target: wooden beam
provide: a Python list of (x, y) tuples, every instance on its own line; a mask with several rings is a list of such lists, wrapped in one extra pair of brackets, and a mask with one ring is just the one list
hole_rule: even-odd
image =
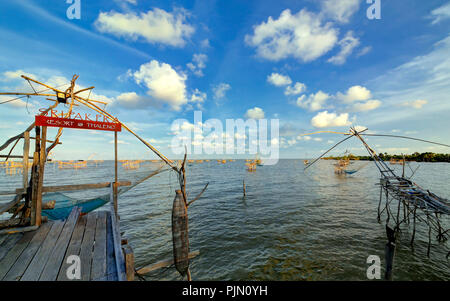
[(34, 231), (38, 229), (40, 227), (36, 226), (30, 226), (26, 227), (12, 228), (0, 230), (0, 235), (6, 234), (11, 235), (9, 234), (22, 233), (32, 231)]
[[(42, 192), (56, 192), (67, 191), (84, 190), (95, 189), (106, 188), (110, 186), (112, 184), (109, 182), (103, 182), (105, 183), (87, 184), (66, 185), (56, 186), (43, 186), (42, 188)], [(0, 192), (0, 195), (13, 194), (23, 193), (23, 188), (19, 188), (14, 192), (5, 192), (7, 191)], [(117, 182), (117, 187), (124, 186), (130, 186), (132, 182), (128, 181)]]
[[(136, 271), (139, 275), (143, 275), (148, 273), (159, 269), (162, 268), (170, 266), (174, 264), (174, 260), (173, 258), (171, 259), (163, 260), (151, 265), (141, 268), (140, 269)], [(194, 258), (200, 254), (200, 251), (192, 251), (194, 252), (190, 252), (188, 256), (189, 259), (193, 259)]]
[(39, 178), (37, 190), (36, 211), (35, 210), (36, 218), (36, 225), (40, 226), (42, 222), (42, 215), (41, 217), (42, 209), (42, 199), (44, 175), (46, 156), (46, 145), (47, 127), (43, 125), (42, 130), (42, 136), (40, 148), (39, 169)]
[(134, 281), (135, 270), (134, 269), (134, 254), (132, 249), (130, 245), (127, 244), (122, 247), (122, 248), (124, 255), (125, 261), (125, 265), (126, 275), (127, 281)]

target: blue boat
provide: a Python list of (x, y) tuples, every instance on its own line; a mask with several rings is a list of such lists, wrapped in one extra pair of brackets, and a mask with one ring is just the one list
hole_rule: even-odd
[(42, 209), (42, 216), (46, 216), (52, 220), (66, 219), (69, 215), (72, 210), (74, 206), (81, 207), (81, 214), (86, 214), (96, 209), (101, 207), (109, 202), (110, 196), (108, 195), (91, 199), (85, 200), (77, 200), (68, 196), (58, 192), (52, 193), (46, 193), (42, 198), (42, 203), (55, 200), (55, 205), (54, 209)]

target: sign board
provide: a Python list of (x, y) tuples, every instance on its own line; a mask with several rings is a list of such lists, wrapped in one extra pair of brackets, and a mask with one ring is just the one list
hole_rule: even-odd
[(103, 122), (87, 120), (71, 119), (67, 118), (51, 117), (39, 115), (35, 117), (35, 122), (36, 126), (41, 126), (54, 127), (65, 128), (84, 129), (95, 130), (112, 131), (121, 132), (121, 124), (112, 122)]

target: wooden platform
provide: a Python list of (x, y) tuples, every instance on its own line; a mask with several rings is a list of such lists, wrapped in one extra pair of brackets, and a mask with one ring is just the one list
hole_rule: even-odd
[(75, 209), (65, 221), (50, 221), (42, 225), (38, 230), (22, 233), (0, 235), (0, 281), (77, 281), (68, 279), (66, 274), (69, 267), (73, 266), (73, 262), (66, 263), (69, 256), (76, 255), (80, 257), (80, 273), (82, 281), (111, 281), (126, 280), (124, 256), (121, 249), (120, 236), (118, 228), (113, 226), (116, 222), (110, 211), (96, 211), (83, 216), (79, 216), (79, 209)]

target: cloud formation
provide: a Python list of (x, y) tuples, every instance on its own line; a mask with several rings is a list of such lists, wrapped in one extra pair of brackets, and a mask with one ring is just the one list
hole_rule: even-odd
[(351, 55), (355, 47), (356, 47), (360, 44), (359, 39), (354, 37), (352, 31), (349, 31), (344, 38), (339, 41), (338, 44), (341, 48), (339, 52), (339, 53), (332, 57), (327, 60), (328, 62), (337, 65), (341, 65), (345, 63), (347, 59), (348, 56)]
[(231, 89), (231, 86), (229, 84), (225, 83), (221, 83), (213, 87), (214, 99), (216, 99), (216, 100), (224, 98), (226, 96), (226, 92)]
[(258, 107), (255, 107), (246, 111), (245, 117), (248, 119), (261, 119), (265, 118), (265, 114), (263, 110), (262, 109)]
[(317, 128), (333, 127), (337, 127), (348, 126), (352, 123), (349, 120), (349, 114), (347, 113), (343, 113), (338, 115), (335, 113), (328, 113), (328, 111), (323, 111), (314, 116), (311, 121), (311, 125)]
[(428, 103), (428, 101), (426, 100), (418, 99), (420, 100), (411, 101), (407, 101), (400, 104), (402, 106), (407, 107), (411, 107), (417, 109), (421, 109), (424, 105)]
[(206, 63), (208, 58), (206, 54), (200, 54), (194, 54), (193, 57), (192, 62), (188, 63), (187, 66), (195, 75), (200, 77), (204, 76), (203, 71), (203, 70), (206, 66)]
[(307, 98), (306, 95), (299, 96), (296, 102), (297, 106), (312, 111), (317, 111), (323, 109), (324, 106), (326, 102), (330, 97), (330, 95), (322, 91), (318, 91), (317, 93), (310, 94)]
[(292, 83), (292, 81), (290, 77), (286, 75), (284, 75), (277, 73), (272, 73), (267, 77), (267, 81), (273, 85), (279, 87), (288, 85)]
[(322, 19), (318, 15), (303, 9), (296, 14), (291, 14), (291, 10), (287, 9), (283, 11), (278, 19), (273, 19), (270, 15), (267, 21), (253, 27), (253, 34), (245, 36), (245, 42), (249, 45), (255, 47), (258, 56), (271, 61), (278, 61), (290, 57), (298, 59), (304, 62), (312, 61), (323, 55), (332, 49), (338, 40), (338, 30), (332, 27), (331, 23), (322, 24)]
[(341, 23), (347, 23), (352, 15), (359, 9), (360, 0), (338, 0), (340, 1), (332, 0), (324, 0), (321, 2), (322, 12), (323, 14), (332, 19)]
[(123, 37), (135, 41), (140, 38), (149, 43), (156, 43), (178, 47), (183, 47), (187, 39), (195, 32), (195, 28), (185, 22), (188, 14), (184, 9), (177, 9), (170, 13), (158, 8), (153, 9), (138, 15), (134, 13), (120, 13), (112, 11), (108, 12), (101, 12), (98, 17), (95, 23), (97, 30), (103, 33), (108, 33), (118, 37)]
[(179, 73), (168, 64), (166, 63), (161, 63), (153, 59), (151, 62), (141, 65), (139, 70), (133, 73), (133, 77), (137, 83), (145, 85), (148, 89), (147, 94), (151, 96), (155, 99), (166, 103), (171, 106), (171, 108), (177, 111), (180, 110), (181, 106), (187, 103), (186, 88), (186, 84), (187, 76), (183, 74)]

